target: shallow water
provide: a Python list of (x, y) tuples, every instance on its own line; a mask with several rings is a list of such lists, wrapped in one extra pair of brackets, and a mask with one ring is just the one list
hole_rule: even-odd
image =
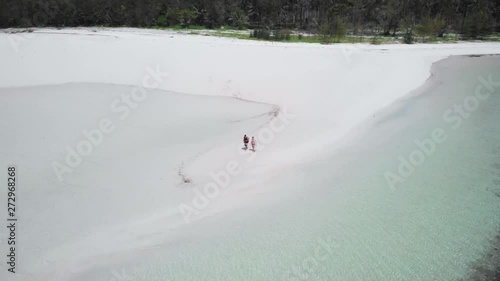
[[(190, 226), (190, 232), (179, 243), (151, 251), (145, 266), (130, 264), (131, 279), (137, 280), (451, 280), (479, 278), (482, 272), (493, 269), (492, 253), (500, 225), (500, 97), (499, 87), (462, 121), (459, 127), (455, 113), (453, 122), (447, 122), (442, 116), (456, 104), (463, 104), (481, 83), (478, 77), (486, 78), (491, 74), (494, 81), (500, 81), (500, 57), (456, 57), (439, 62), (433, 68), (434, 74), (427, 84), (379, 113), (357, 130), (358, 134), (350, 145), (339, 150), (331, 157), (301, 166), (268, 184), (283, 187), (257, 197), (258, 207), (243, 207), (224, 217), (225, 226), (214, 228), (209, 226), (217, 217)], [(447, 137), (442, 143), (436, 143), (412, 174), (391, 188), (384, 176), (388, 171), (398, 175), (399, 157), (409, 159), (410, 155), (417, 155), (419, 148), (414, 142), (432, 138), (436, 128)]]
[[(375, 115), (353, 131), (343, 147), (332, 144), (332, 153), (325, 152), (321, 160), (280, 169), (261, 187), (250, 186), (240, 192), (252, 202), (183, 227), (182, 231), (170, 230), (164, 217), (155, 221), (153, 230), (142, 230), (133, 225), (125, 230), (140, 233), (134, 240), (150, 246), (141, 249), (112, 237), (119, 246), (115, 252), (92, 250), (92, 255), (58, 279), (35, 276), (40, 280), (257, 280), (490, 280), (498, 263), (498, 238), (500, 219), (500, 96), (499, 90), (479, 103), (477, 108), (455, 128), (458, 114), (448, 115), (449, 123), (442, 116), (456, 104), (463, 104), (481, 83), (477, 77), (492, 75), (493, 81), (500, 81), (500, 57), (455, 57), (438, 63), (433, 67), (434, 75), (425, 85)], [(136, 127), (146, 131), (172, 124), (172, 131), (177, 129), (164, 112), (174, 113), (173, 109), (165, 110), (164, 105), (169, 104), (179, 110), (178, 104), (184, 104), (188, 113), (192, 108), (192, 102), (181, 102), (161, 93), (152, 95), (156, 102), (144, 105), (153, 119), (130, 120), (134, 127), (129, 136), (136, 136)], [(384, 176), (388, 171), (399, 176), (400, 155), (404, 160), (418, 154), (419, 148), (414, 141), (430, 139), (437, 128), (447, 136), (443, 143), (436, 143), (429, 156), (425, 155), (413, 174), (391, 187)], [(140, 196), (144, 210), (154, 202), (160, 209), (165, 200), (177, 201), (170, 191), (161, 189), (162, 185), (156, 184), (159, 190)], [(126, 219), (135, 212), (132, 206), (122, 205), (112, 207)], [(148, 152), (147, 159), (153, 155), (165, 162), (172, 162), (173, 151), (164, 152), (164, 158), (155, 151)], [(60, 216), (49, 215), (55, 223), (61, 216), (78, 225), (78, 215), (66, 216), (61, 212)], [(113, 96), (109, 96), (96, 118), (105, 116)], [(230, 122), (222, 131), (228, 132), (243, 125)], [(93, 194), (89, 194), (80, 201), (89, 207)], [(82, 122), (82, 129), (88, 118), (84, 114), (72, 122)], [(81, 88), (81, 102), (92, 102)], [(233, 105), (231, 100), (226, 100), (238, 115), (242, 109)], [(156, 241), (168, 240), (150, 247), (151, 236)], [(96, 239), (106, 248), (110, 240)], [(157, 135), (158, 143), (165, 143), (163, 135)], [(61, 140), (61, 148), (74, 141)], [(108, 199), (101, 195), (100, 203), (105, 206)], [(118, 136), (111, 141), (119, 145), (122, 139)], [(56, 269), (66, 273), (67, 269), (63, 264)], [(254, 127), (264, 120), (251, 121)], [(120, 197), (136, 197), (136, 193), (124, 195)], [(138, 195), (144, 189), (137, 183)], [(196, 98), (179, 96), (183, 101)], [(39, 257), (25, 253), (31, 260)], [(76, 247), (75, 255), (85, 247)], [(131, 202), (136, 200), (118, 200), (114, 202)], [(70, 206), (60, 210), (77, 210)], [(35, 193), (36, 182), (34, 178), (32, 188)], [(51, 116), (57, 125), (58, 116)], [(153, 165), (159, 169), (164, 169), (163, 165)], [(28, 239), (33, 244), (39, 242), (34, 239)], [(88, 173), (82, 173), (83, 178), (88, 178)], [(26, 144), (31, 144), (31, 140), (25, 138)], [(167, 140), (175, 142), (169, 134)], [(207, 133), (214, 131), (206, 126)], [(25, 231), (37, 235), (37, 231)], [(27, 109), (26, 116), (33, 114)]]

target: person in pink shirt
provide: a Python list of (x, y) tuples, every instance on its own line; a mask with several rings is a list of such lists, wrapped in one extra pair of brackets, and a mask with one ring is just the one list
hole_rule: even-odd
[(252, 149), (255, 153), (256, 149), (255, 151), (256, 144), (256, 141), (254, 137), (252, 135), (251, 146), (252, 144)]

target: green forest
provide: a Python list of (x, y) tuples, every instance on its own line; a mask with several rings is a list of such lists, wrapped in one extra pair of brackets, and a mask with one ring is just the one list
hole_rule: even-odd
[(0, 27), (64, 27), (87, 26), (163, 28), (172, 27), (180, 28), (201, 27), (210, 29), (215, 28), (252, 29), (257, 30), (253, 35), (260, 38), (265, 38), (272, 34), (281, 34), (282, 29), (315, 33), (330, 37), (350, 35), (389, 36), (402, 36), (410, 43), (414, 34), (423, 37), (442, 37), (448, 34), (456, 34), (463, 38), (479, 39), (500, 32), (500, 0), (304, 0), (133, 0), (1, 0)]

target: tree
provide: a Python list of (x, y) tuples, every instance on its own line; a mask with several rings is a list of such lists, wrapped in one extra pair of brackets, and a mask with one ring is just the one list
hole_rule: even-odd
[(347, 33), (345, 21), (342, 19), (337, 19), (332, 26), (332, 31), (335, 38), (336, 42), (340, 42), (342, 39), (346, 37)]
[(193, 10), (189, 9), (184, 9), (182, 10), (181, 10), (179, 15), (179, 19), (181, 26), (186, 27), (190, 25), (195, 17), (195, 14)]
[[(238, 29), (247, 26), (256, 29), (278, 30), (283, 29), (294, 29), (318, 32), (327, 42), (333, 36), (337, 42), (349, 31), (354, 34), (389, 35), (396, 36), (398, 32), (402, 33), (406, 42), (412, 42), (415, 32), (426, 41), (435, 36), (442, 36), (446, 32), (453, 32), (468, 38), (484, 38), (493, 32), (500, 31), (500, 1), (496, 0), (181, 0), (2, 0), (0, 11), (0, 27), (63, 26), (93, 26), (97, 25), (116, 26), (143, 26), (203, 25), (210, 28), (231, 25)], [(325, 21), (328, 25), (328, 36), (321, 34)]]
[(493, 17), (490, 11), (484, 10), (486, 9), (481, 9), (469, 17), (464, 23), (462, 33), (465, 37), (470, 38), (481, 38), (486, 36), (490, 34), (494, 31), (494, 26), (495, 26)]
[(321, 26), (320, 31), (321, 41), (323, 44), (327, 44), (331, 42), (331, 38), (330, 27), (329, 23), (326, 21), (325, 20)]
[(244, 11), (242, 9), (238, 8), (234, 8), (231, 13), (229, 20), (232, 24), (234, 28), (235, 27), (239, 29), (242, 29), (248, 25), (248, 17)]
[(423, 42), (427, 42), (428, 37), (429, 38), (434, 38), (443, 34), (444, 33), (445, 23), (443, 20), (439, 19), (427, 19), (421, 24), (417, 25), (415, 29), (417, 34), (418, 35), (423, 38)]
[(172, 26), (180, 24), (181, 20), (180, 21), (181, 15), (181, 13), (178, 7), (172, 7), (174, 8), (170, 8), (165, 15), (166, 23), (168, 26)]
[(414, 33), (413, 35), (414, 29), (414, 22), (413, 18), (409, 17), (407, 17), (402, 20), (401, 19), (400, 25), (403, 31), (403, 37), (404, 43), (409, 44), (413, 44), (414, 42)]

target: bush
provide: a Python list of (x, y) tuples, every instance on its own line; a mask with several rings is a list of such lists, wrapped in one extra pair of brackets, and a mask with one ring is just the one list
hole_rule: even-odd
[(345, 21), (341, 19), (337, 19), (333, 25), (332, 28), (333, 33), (335, 36), (336, 41), (339, 42), (346, 37), (347, 33)]
[[(185, 27), (189, 26), (195, 17), (195, 12), (190, 9), (186, 9), (180, 10), (176, 7), (177, 8), (169, 9), (167, 12), (164, 17), (166, 18), (166, 25), (171, 26), (182, 25), (180, 26)], [(160, 19), (158, 19), (158, 23), (160, 24)]]
[(180, 24), (180, 10), (176, 7), (177, 8), (169, 9), (165, 15), (166, 20), (166, 24), (169, 26), (172, 26)]
[(278, 41), (289, 41), (291, 38), (291, 34), (293, 33), (289, 30), (278, 30), (273, 32), (273, 40)]
[(271, 32), (267, 30), (263, 29), (256, 29), (251, 33), (251, 37), (254, 38), (268, 40), (270, 40), (271, 36)]
[(403, 42), (406, 44), (413, 44), (414, 42), (414, 36), (412, 31), (410, 31), (406, 32), (403, 36)]
[(159, 26), (164, 27), (168, 26), (168, 21), (166, 16), (164, 15), (160, 16), (157, 20), (158, 27)]
[(272, 31), (264, 29), (256, 29), (251, 32), (250, 36), (253, 38), (266, 40), (279, 41), (287, 41), (291, 40), (292, 31), (288, 30), (278, 30)]
[(432, 39), (438, 37), (436, 36), (440, 36), (442, 37), (445, 31), (446, 24), (444, 20), (436, 19), (427, 19), (421, 24), (416, 26), (415, 29), (418, 36), (422, 37), (422, 42), (427, 42), (428, 38)]
[(464, 23), (464, 27), (461, 34), (467, 38), (483, 38), (493, 33), (495, 24), (494, 20), (491, 14), (491, 12), (487, 11), (478, 11), (467, 19)]
[(330, 26), (326, 20), (321, 26), (320, 30), (321, 42), (321, 43), (326, 44), (330, 43), (331, 42), (330, 27)]
[(383, 40), (377, 36), (374, 36), (371, 40), (371, 44), (376, 45), (381, 45), (383, 42)]
[(186, 27), (190, 25), (195, 17), (195, 12), (190, 9), (183, 9), (180, 13), (180, 24), (184, 27)]
[(413, 20), (409, 18), (404, 18), (406, 19), (401, 20), (400, 25), (403, 32), (403, 42), (406, 44), (413, 44), (414, 42), (414, 38), (413, 29), (414, 27)]

